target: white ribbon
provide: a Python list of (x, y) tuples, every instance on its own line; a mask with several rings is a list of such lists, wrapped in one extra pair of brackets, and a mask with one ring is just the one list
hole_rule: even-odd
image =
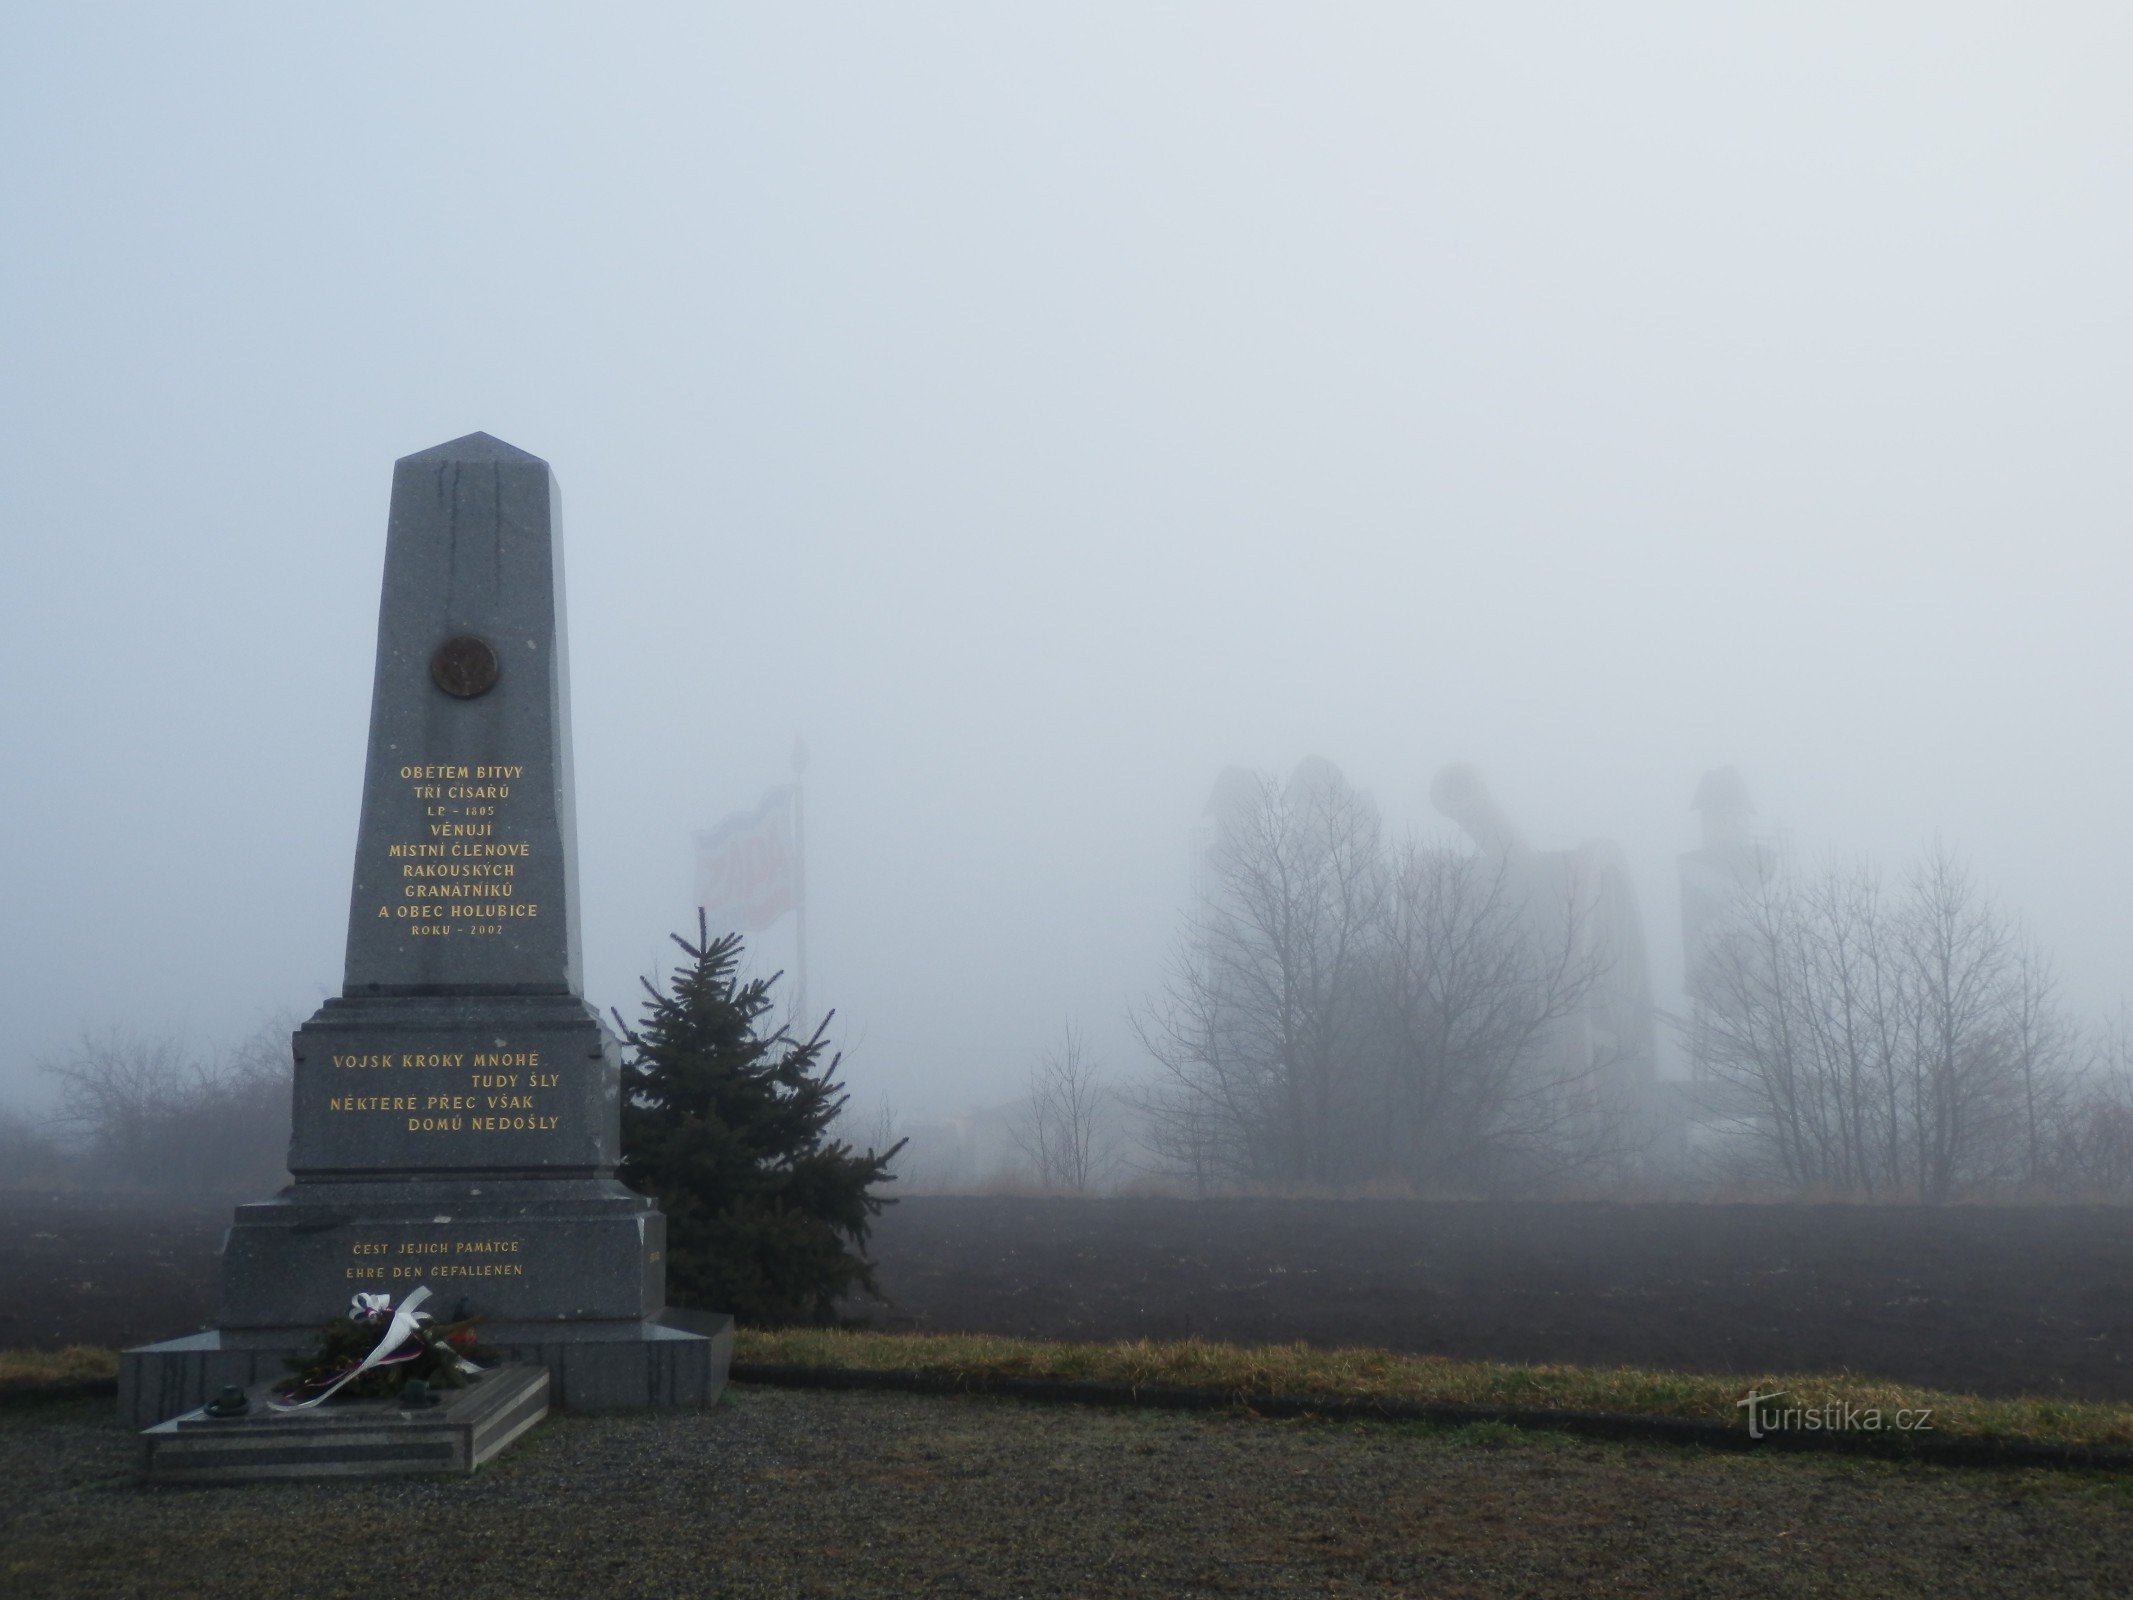
[[(286, 1404), (269, 1400), (269, 1407), (278, 1412), (300, 1411), (320, 1404), (347, 1383), (385, 1361), (415, 1332), (419, 1322), (426, 1319), (416, 1314), (416, 1308), (431, 1294), (427, 1286), (417, 1286), (392, 1312), (391, 1319), (379, 1343), (361, 1363), (344, 1374), (317, 1395), (302, 1401)], [(363, 1315), (385, 1310), (390, 1304), (389, 1297), (359, 1294), (355, 1297)]]

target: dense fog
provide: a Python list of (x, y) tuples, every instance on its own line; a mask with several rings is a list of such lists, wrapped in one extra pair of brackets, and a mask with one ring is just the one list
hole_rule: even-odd
[[(562, 482), (588, 998), (627, 1009), (693, 916), (692, 837), (785, 781), (804, 738), (810, 1010), (832, 1007), (857, 1108), (914, 1119), (1008, 1106), (1069, 1052), (1129, 1086), (1160, 1079), (1148, 1032), (1220, 840), (1224, 773), (1274, 789), (1316, 759), (1366, 800), (1388, 850), (1489, 852), (1431, 785), (1456, 766), (1533, 852), (1597, 851), (1642, 922), (1657, 1078), (1687, 1075), (1679, 857), (1706, 842), (1692, 799), (1714, 769), (1736, 768), (1755, 839), (1804, 865), (1866, 857), (1891, 877), (1940, 849), (2055, 963), (2068, 1026), (2100, 1030), (2133, 986), (2125, 468), (2133, 363), (2133, 23), (2110, 6), (1858, 8), (1238, 6), (558, 7), (35, 9), (0, 53), (1, 302), (0, 989), (0, 1105), (49, 1111), (76, 1040), (114, 1027), (212, 1060), (339, 988), (392, 460), (478, 428), (549, 459)], [(794, 964), (791, 917), (751, 940), (761, 966)]]

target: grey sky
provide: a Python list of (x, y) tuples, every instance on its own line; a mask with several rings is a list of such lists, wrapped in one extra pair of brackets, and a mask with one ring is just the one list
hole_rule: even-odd
[(689, 835), (781, 779), (794, 733), (808, 738), (815, 999), (839, 1006), (856, 1089), (910, 1106), (1002, 1097), (1065, 1016), (1130, 1068), (1121, 1012), (1149, 988), (1182, 906), (1190, 832), (1217, 770), (1327, 755), (1399, 820), (1435, 829), (1426, 784), (1446, 760), (1475, 761), (1537, 844), (1613, 835), (1636, 866), (1659, 972), (1677, 960), (1671, 858), (1695, 841), (1686, 801), (1704, 768), (1738, 763), (1771, 823), (1894, 863), (1938, 831), (2035, 924), (2085, 1006), (2115, 1004), (2133, 956), (2126, 439), (2133, 434), (2133, 25), (2119, 6), (835, 6), (243, 5), (20, 8), (0, 57), (0, 738), (0, 995), (13, 1019), (0, 1095), (37, 1091), (30, 1062), (98, 1019), (216, 1039), (338, 984), (391, 460), (477, 428), (549, 458), (564, 485), (590, 998), (621, 1004), (689, 910)]

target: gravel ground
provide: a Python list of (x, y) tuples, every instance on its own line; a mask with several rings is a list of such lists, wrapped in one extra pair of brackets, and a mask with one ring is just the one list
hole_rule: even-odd
[(620, 1418), (554, 1417), (476, 1478), (147, 1490), (133, 1482), (136, 1442), (108, 1421), (108, 1401), (0, 1410), (0, 1595), (246, 1599), (454, 1596), (454, 1600), (698, 1596), (1523, 1595), (2119, 1595), (2133, 1582), (2133, 1483), (2072, 1474), (1935, 1469), (1828, 1458), (1743, 1456), (1467, 1430), (1108, 1411), (995, 1400), (736, 1388), (710, 1413)]

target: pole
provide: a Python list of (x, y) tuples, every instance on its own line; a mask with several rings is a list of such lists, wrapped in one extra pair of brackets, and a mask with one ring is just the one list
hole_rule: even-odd
[(807, 955), (806, 858), (804, 823), (804, 792), (802, 780), (807, 760), (807, 750), (803, 739), (796, 736), (792, 753), (794, 780), (793, 808), (795, 851), (796, 976), (794, 1010), (801, 1033), (806, 1031)]

